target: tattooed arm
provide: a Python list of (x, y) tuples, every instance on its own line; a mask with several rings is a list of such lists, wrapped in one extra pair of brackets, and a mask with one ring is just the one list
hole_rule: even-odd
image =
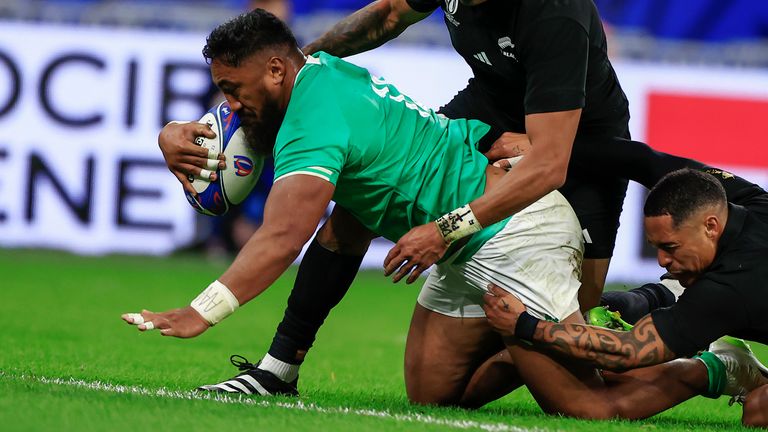
[[(654, 325), (651, 316), (647, 315), (637, 322), (631, 331), (617, 331), (585, 324), (557, 323), (546, 321), (539, 321), (533, 335), (533, 342), (538, 346), (565, 356), (586, 361), (598, 368), (615, 371), (620, 371), (663, 363), (678, 357), (664, 343)], [(490, 286), (485, 298), (484, 310), (491, 325), (504, 336), (512, 336), (521, 313), (525, 311), (525, 306), (515, 296), (496, 286)]]
[(599, 368), (614, 371), (620, 371), (653, 365), (666, 362), (677, 357), (665, 344), (658, 334), (650, 315), (645, 315), (635, 326), (631, 331), (618, 331), (582, 324), (575, 324), (555, 323), (547, 321), (539, 321), (534, 336), (534, 341), (537, 345), (544, 346), (551, 351), (557, 352), (571, 358), (582, 359)]
[(318, 39), (303, 48), (302, 51), (307, 55), (320, 51), (325, 51), (339, 57), (345, 57), (373, 49), (398, 36), (409, 26), (427, 17), (432, 12), (422, 13), (414, 10), (403, 0), (378, 0), (366, 6), (340, 21)]

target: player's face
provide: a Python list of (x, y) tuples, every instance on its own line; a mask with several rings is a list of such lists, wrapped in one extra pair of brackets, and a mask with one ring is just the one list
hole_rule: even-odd
[(285, 113), (279, 102), (282, 98), (282, 75), (275, 76), (274, 72), (265, 63), (265, 56), (257, 54), (246, 59), (238, 66), (231, 66), (214, 59), (211, 64), (212, 79), (221, 90), (232, 108), (240, 118), (247, 141), (255, 150), (263, 154), (270, 154)]
[(644, 221), (647, 239), (657, 250), (657, 258), (660, 266), (666, 268), (669, 273), (685, 287), (692, 285), (711, 264), (715, 257), (717, 242), (706, 222), (707, 218), (703, 213), (692, 216), (677, 227), (674, 227), (672, 217), (668, 215), (646, 217)]

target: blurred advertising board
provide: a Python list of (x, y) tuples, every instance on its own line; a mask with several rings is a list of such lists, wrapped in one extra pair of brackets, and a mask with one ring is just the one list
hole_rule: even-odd
[[(211, 102), (210, 78), (201, 51), (206, 35), (196, 34), (4, 23), (0, 31), (0, 128), (6, 132), (0, 141), (0, 247), (49, 247), (87, 254), (117, 253), (166, 254), (195, 240), (198, 219), (184, 198), (180, 185), (166, 168), (156, 142), (158, 130), (170, 119), (196, 119)], [(728, 169), (763, 185), (768, 185), (768, 71), (619, 63), (616, 68), (631, 105), (633, 137), (662, 150), (691, 157)], [(425, 105), (437, 108), (451, 99), (466, 83), (471, 73), (460, 57), (446, 49), (385, 47), (351, 59), (393, 83)], [(654, 258), (644, 245), (641, 222), (642, 187), (630, 185), (609, 279), (619, 281), (641, 281), (660, 274)], [(380, 267), (390, 243), (375, 242), (365, 261), (365, 266)]]

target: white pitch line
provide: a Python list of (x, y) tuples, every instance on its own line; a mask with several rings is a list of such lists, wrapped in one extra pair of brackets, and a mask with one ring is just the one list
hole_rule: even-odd
[(321, 407), (312, 403), (276, 401), (262, 398), (256, 399), (241, 395), (233, 395), (217, 393), (172, 390), (164, 388), (151, 389), (139, 386), (127, 386), (110, 384), (99, 381), (87, 381), (71, 378), (67, 379), (20, 375), (7, 375), (0, 372), (0, 378), (24, 381), (35, 381), (45, 384), (68, 386), (120, 394), (127, 394), (185, 400), (208, 400), (220, 403), (249, 405), (261, 407), (271, 407), (325, 414), (339, 414), (388, 419), (399, 421), (443, 426), (461, 429), (478, 429), (490, 432), (526, 432), (545, 431), (546, 429), (536, 428), (532, 429), (500, 423), (485, 423), (468, 420), (454, 420), (439, 418), (430, 415), (416, 414), (401, 414), (378, 410), (368, 409), (358, 409), (346, 407)]

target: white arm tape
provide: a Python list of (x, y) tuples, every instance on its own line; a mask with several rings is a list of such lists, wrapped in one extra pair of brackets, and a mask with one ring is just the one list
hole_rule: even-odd
[(438, 218), (435, 222), (441, 235), (448, 244), (479, 231), (483, 228), (477, 220), (468, 203)]
[(184, 124), (191, 123), (188, 121), (175, 121), (175, 120), (167, 123), (166, 126), (172, 124)]
[(234, 295), (224, 284), (217, 280), (215, 280), (191, 302), (191, 307), (195, 310), (212, 326), (218, 323), (233, 313), (239, 307), (239, 303), (237, 299)]

